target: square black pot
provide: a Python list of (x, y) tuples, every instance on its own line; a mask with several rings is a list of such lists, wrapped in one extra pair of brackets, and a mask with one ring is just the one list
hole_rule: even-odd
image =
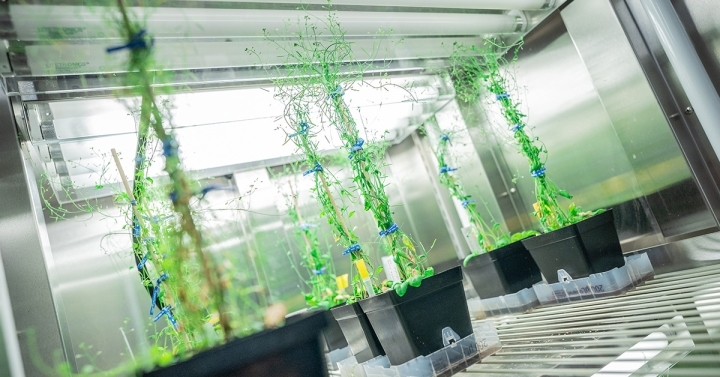
[(362, 363), (378, 356), (385, 355), (383, 348), (366, 315), (358, 302), (352, 304), (340, 306), (331, 309), (331, 313), (339, 325), (350, 348), (358, 363)]
[(405, 295), (401, 297), (393, 290), (359, 302), (377, 335), (392, 365), (400, 365), (417, 357), (427, 355), (443, 348), (442, 330), (448, 326), (462, 338), (469, 336), (473, 331), (462, 281), (462, 270), (459, 266), (423, 280), (420, 287), (409, 287)]
[(522, 241), (539, 267), (548, 283), (558, 283), (557, 271), (562, 268), (574, 279), (584, 278), (594, 273), (604, 272), (617, 267), (622, 267), (625, 263), (612, 216), (612, 209), (572, 225), (571, 225), (534, 237), (526, 239)]
[(349, 345), (343, 332), (340, 325), (334, 316), (329, 312), (327, 316), (328, 322), (328, 326), (324, 329), (322, 333), (323, 347), (326, 352), (329, 352), (347, 347)]
[(464, 274), (469, 278), (480, 298), (484, 299), (513, 294), (525, 288), (530, 288), (536, 283), (542, 280), (540, 270), (527, 249), (521, 241), (518, 241), (472, 258), (463, 269)]
[(265, 331), (243, 338), (233, 340), (225, 344), (199, 353), (188, 359), (169, 366), (156, 369), (139, 375), (146, 377), (200, 377), (211, 376), (234, 377), (294, 377), (327, 376), (326, 360), (319, 341), (320, 333), (327, 324), (327, 313), (323, 311), (303, 314), (298, 319), (279, 328)]

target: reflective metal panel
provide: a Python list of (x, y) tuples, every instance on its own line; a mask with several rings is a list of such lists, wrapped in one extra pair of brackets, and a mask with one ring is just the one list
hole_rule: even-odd
[(576, 47), (586, 66), (594, 85), (632, 166), (641, 190), (650, 202), (652, 210), (665, 236), (674, 236), (717, 226), (692, 178), (690, 171), (659, 105), (611, 5), (604, 0), (589, 0), (570, 5), (560, 12)]
[(35, 332), (35, 340), (40, 340), (38, 353), (45, 357), (63, 349), (58, 316), (62, 316), (62, 303), (56, 300), (51, 290), (52, 282), (48, 277), (47, 268), (52, 268), (52, 261), (38, 229), (43, 223), (42, 216), (38, 218), (31, 191), (36, 189), (27, 181), (32, 180), (33, 172), (27, 173), (27, 165), (23, 158), (10, 111), (7, 97), (0, 92), (0, 252), (5, 268), (9, 293), (14, 315), (27, 376), (41, 376), (40, 371), (31, 363), (28, 345), (28, 331), (31, 327)]
[[(528, 36), (518, 62), (509, 68), (515, 72), (516, 83), (514, 92), (519, 98), (532, 133), (550, 150), (546, 163), (548, 175), (559, 186), (574, 195), (573, 202), (588, 210), (606, 207), (614, 207), (618, 216), (616, 220), (624, 247), (627, 251), (662, 243), (658, 228), (644, 201), (640, 182), (596, 90), (593, 81), (563, 24), (559, 14), (551, 16)], [(494, 99), (485, 104), (486, 118), (477, 117), (482, 130), (477, 133), (494, 134), (507, 167), (501, 170), (501, 176), (509, 181), (516, 179), (517, 190), (522, 198), (522, 212), (536, 224), (532, 211), (534, 185), (528, 171), (527, 161), (518, 152), (496, 109)], [(570, 201), (564, 200), (566, 206)]]

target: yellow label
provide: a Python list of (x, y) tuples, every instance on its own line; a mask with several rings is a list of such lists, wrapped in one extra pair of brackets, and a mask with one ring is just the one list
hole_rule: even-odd
[(365, 263), (363, 259), (357, 259), (359, 260), (355, 261), (356, 267), (362, 279), (364, 280), (369, 278), (369, 274)]
[(336, 282), (339, 290), (343, 290), (346, 289), (349, 285), (349, 278), (348, 274), (344, 274), (336, 277)]

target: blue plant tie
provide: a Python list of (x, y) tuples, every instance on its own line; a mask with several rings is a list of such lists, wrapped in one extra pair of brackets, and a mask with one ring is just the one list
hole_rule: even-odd
[(511, 96), (507, 93), (501, 93), (496, 95), (496, 99), (499, 100), (506, 99), (510, 97)]
[(146, 156), (137, 156), (135, 157), (135, 161), (137, 164), (141, 164), (148, 160), (144, 157)]
[(234, 191), (234, 188), (229, 186), (208, 185), (201, 190), (199, 194), (199, 198), (202, 199), (210, 192), (213, 191), (223, 190), (228, 191)]
[(170, 306), (166, 306), (154, 317), (153, 321), (156, 322), (165, 315), (167, 315), (168, 320), (173, 326), (177, 331), (178, 327), (178, 324), (172, 313), (172, 307)]
[(342, 252), (342, 255), (347, 255), (361, 250), (361, 246), (358, 244), (354, 244), (352, 245)]
[(140, 270), (142, 270), (144, 266), (147, 262), (148, 260), (148, 255), (150, 254), (145, 254), (141, 260), (137, 265), (137, 269)]
[(317, 162), (316, 162), (313, 168), (303, 173), (303, 176), (306, 176), (314, 173), (323, 171), (323, 167)]
[(137, 205), (137, 201), (135, 200), (131, 200), (130, 202), (131, 206), (135, 206)]
[(448, 166), (444, 166), (442, 167), (441, 167), (439, 172), (440, 174), (444, 174), (458, 170), (458, 168), (453, 168)]
[(442, 134), (441, 136), (441, 140), (449, 143), (450, 145), (451, 143), (451, 141), (449, 135), (445, 134)]
[(295, 137), (301, 135), (307, 134), (309, 131), (309, 126), (307, 122), (303, 121), (299, 124), (299, 131), (295, 133), (289, 135), (290, 138)]
[(168, 136), (167, 138), (162, 141), (163, 145), (163, 155), (166, 157), (173, 157), (178, 155), (178, 147), (179, 147), (177, 142), (172, 136)]
[(461, 203), (463, 208), (467, 208), (470, 204), (475, 202), (474, 200), (468, 199), (461, 201)]
[(147, 244), (150, 243), (155, 243), (156, 241), (157, 240), (153, 237), (144, 237), (142, 241)]
[(360, 151), (363, 150), (363, 146), (365, 141), (361, 138), (358, 138), (354, 145), (351, 147), (350, 152), (351, 152), (348, 157), (348, 159), (352, 159), (353, 158), (355, 153)]
[(510, 129), (514, 132), (520, 131), (520, 130), (524, 128), (525, 127), (521, 124), (516, 124)]
[(154, 311), (155, 304), (157, 300), (158, 296), (160, 292), (160, 284), (169, 277), (166, 273), (163, 273), (156, 281), (153, 291), (151, 302), (150, 315), (153, 315)]
[(533, 171), (531, 171), (531, 176), (534, 177), (544, 177), (545, 175), (546, 168), (543, 166), (540, 167), (540, 168)]
[[(131, 37), (129, 42), (123, 45), (111, 47), (108, 47), (106, 50), (107, 53), (111, 53), (119, 51), (126, 49), (135, 50), (144, 49), (148, 47), (145, 37), (146, 29), (140, 30)], [(151, 44), (152, 46), (152, 39)]]
[(322, 267), (321, 269), (317, 270), (313, 270), (313, 274), (316, 275), (321, 275), (325, 273), (326, 271), (326, 267)]
[(393, 223), (388, 229), (381, 231), (379, 233), (380, 236), (387, 236), (399, 230), (399, 228), (397, 224)]
[(145, 220), (151, 222), (149, 223), (157, 224), (173, 217), (172, 215), (167, 215), (165, 216), (152, 216), (150, 217), (146, 216), (142, 216)]
[(177, 192), (175, 191), (173, 191), (168, 194), (169, 199), (174, 203), (179, 199), (179, 196)]
[(136, 221), (135, 220), (133, 227), (133, 237), (140, 237), (141, 235), (141, 229), (140, 224)]
[(317, 225), (316, 224), (306, 223), (304, 224), (302, 224), (298, 227), (302, 230), (308, 230), (308, 229), (317, 227)]
[(338, 97), (342, 97), (345, 93), (345, 91), (342, 87), (341, 85), (337, 85), (337, 87), (329, 94), (330, 98), (334, 99)]

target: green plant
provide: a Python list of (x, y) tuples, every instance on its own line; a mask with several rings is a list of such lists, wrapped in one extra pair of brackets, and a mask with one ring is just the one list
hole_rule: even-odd
[(520, 102), (512, 97), (507, 75), (501, 68), (509, 62), (497, 52), (512, 49), (514, 51), (513, 61), (517, 59), (517, 55), (522, 46), (522, 42), (512, 46), (505, 46), (489, 38), (484, 38), (485, 48), (480, 48), (454, 43), (449, 72), (455, 86), (458, 98), (466, 102), (477, 101), (485, 89), (492, 96), (500, 107), (502, 115), (513, 134), (513, 138), (521, 154), (528, 160), (531, 176), (535, 183), (534, 195), (537, 201), (534, 205), (534, 214), (539, 220), (544, 231), (548, 232), (572, 224), (602, 211), (585, 212), (571, 203), (566, 210), (558, 202), (558, 197), (573, 198), (566, 190), (562, 190), (547, 177), (545, 162), (548, 151), (538, 138), (530, 135), (525, 121), (526, 115), (520, 111)]
[(378, 52), (377, 47), (368, 53), (369, 58), (360, 60), (354, 56), (351, 43), (345, 40), (345, 33), (332, 11), (326, 19), (311, 20), (309, 15), (297, 24), (299, 29), (290, 43), (285, 43), (265, 32), (266, 39), (275, 45), (286, 59), (284, 66), (287, 70), (274, 72), (277, 95), (286, 105), (286, 118), (294, 111), (292, 107), (299, 105), (304, 108), (317, 109), (322, 120), (329, 126), (338, 131), (351, 165), (354, 177), (353, 182), (363, 201), (365, 209), (373, 214), (381, 237), (385, 240), (386, 251), (392, 256), (397, 267), (401, 281), (395, 283), (394, 287), (399, 295), (403, 295), (409, 286), (419, 286), (423, 278), (432, 276), (434, 269), (425, 267), (427, 256), (417, 250), (413, 242), (394, 221), (385, 189), (383, 169), (384, 163), (384, 148), (362, 138), (356, 123), (343, 97), (356, 81), (364, 83), (364, 74), (372, 65)]
[[(325, 217), (332, 230), (337, 242), (345, 248), (342, 255), (349, 255), (353, 263), (352, 271), (353, 299), (362, 299), (373, 295), (379, 291), (374, 274), (373, 264), (368, 255), (362, 248), (357, 237), (347, 223), (344, 215), (347, 211), (347, 207), (340, 205), (331, 187), (338, 188), (341, 195), (350, 195), (332, 175), (322, 166), (322, 159), (318, 151), (318, 145), (314, 138), (311, 121), (307, 110), (304, 106), (295, 105), (293, 115), (286, 117), (290, 122), (292, 132), (288, 132), (288, 137), (296, 146), (305, 158), (305, 162), (311, 169), (306, 171), (303, 176), (312, 175), (315, 185), (313, 189), (316, 197), (322, 208), (321, 215)], [(363, 261), (373, 287), (365, 287), (360, 271), (363, 267), (358, 265), (358, 261)]]
[(492, 224), (485, 221), (477, 208), (477, 203), (466, 191), (461, 181), (451, 173), (458, 168), (452, 167), (451, 160), (451, 155), (449, 149), (452, 143), (450, 134), (438, 128), (439, 141), (435, 150), (435, 155), (440, 169), (439, 173), (440, 181), (450, 192), (453, 197), (460, 201), (462, 206), (468, 214), (470, 222), (479, 245), (481, 246), (481, 250), (472, 250), (472, 254), (465, 258), (464, 266), (473, 258), (479, 255), (538, 234), (537, 232), (532, 230), (511, 234), (501, 230), (501, 224), (495, 220), (485, 205), (487, 212), (491, 215)]

